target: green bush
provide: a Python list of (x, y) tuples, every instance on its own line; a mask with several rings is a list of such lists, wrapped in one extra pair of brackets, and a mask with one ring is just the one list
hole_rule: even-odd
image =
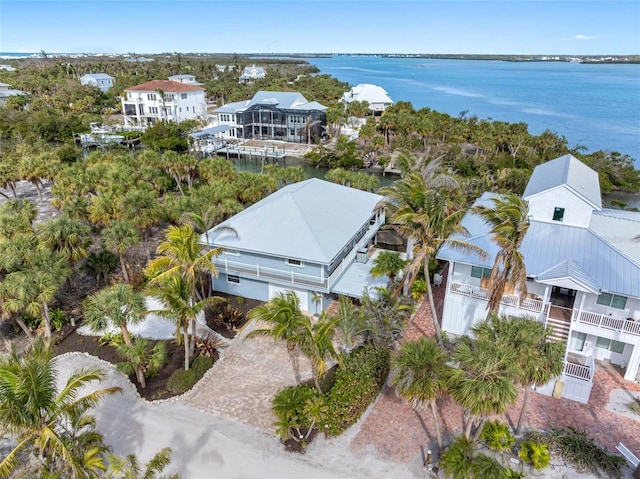
[(501, 453), (508, 452), (515, 443), (515, 439), (512, 434), (507, 424), (496, 420), (485, 423), (481, 435), (481, 439), (487, 446), (490, 450)]
[(336, 372), (334, 386), (328, 391), (326, 402), (328, 433), (332, 435), (337, 435), (341, 433), (357, 421), (367, 408), (375, 399), (379, 393), (384, 382), (389, 368), (390, 355), (388, 349), (384, 348), (377, 349), (370, 345), (366, 345), (352, 352), (344, 361), (344, 367), (340, 367)]
[(549, 465), (550, 459), (550, 455), (548, 445), (546, 444), (530, 441), (525, 441), (520, 445), (519, 456), (521, 460), (532, 465), (536, 469), (544, 469)]
[(193, 387), (196, 383), (198, 379), (194, 370), (192, 369), (187, 370), (181, 369), (174, 372), (169, 379), (167, 383), (167, 387), (172, 393), (177, 394), (181, 394), (187, 391)]
[(52, 329), (56, 331), (60, 331), (69, 321), (66, 315), (59, 309), (53, 309), (50, 314), (50, 321)]
[(200, 380), (204, 375), (212, 366), (214, 362), (213, 357), (209, 356), (198, 356), (193, 359), (191, 366), (191, 370), (193, 370), (196, 375), (196, 382)]

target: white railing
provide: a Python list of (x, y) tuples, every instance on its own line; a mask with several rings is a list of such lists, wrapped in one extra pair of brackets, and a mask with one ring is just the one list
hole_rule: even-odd
[(225, 258), (215, 258), (213, 262), (219, 270), (228, 273), (235, 273), (258, 278), (262, 278), (273, 279), (288, 283), (309, 286), (318, 286), (326, 288), (328, 283), (326, 278), (322, 276), (309, 275), (296, 272), (292, 270), (282, 270), (256, 265), (231, 261)]
[(585, 311), (580, 312), (574, 309), (572, 317), (572, 320), (580, 323), (587, 324), (598, 327), (627, 333), (640, 336), (640, 322), (630, 320), (614, 318), (604, 314)]
[[(521, 299), (519, 296), (511, 294), (503, 294), (501, 304), (512, 307), (538, 313), (542, 312), (544, 306), (543, 301), (530, 298)], [(451, 282), (450, 292), (484, 300), (488, 300), (489, 292), (484, 288), (478, 286), (455, 282)]]
[(583, 365), (571, 362), (565, 362), (564, 367), (563, 374), (572, 377), (588, 381), (593, 383), (593, 379), (595, 367), (594, 360), (592, 356), (587, 357), (587, 364)]

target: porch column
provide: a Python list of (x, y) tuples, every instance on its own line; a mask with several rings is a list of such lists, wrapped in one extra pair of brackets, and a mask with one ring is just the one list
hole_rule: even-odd
[(637, 344), (633, 346), (633, 350), (631, 355), (629, 359), (629, 362), (626, 368), (624, 378), (626, 380), (632, 381), (636, 380), (638, 373), (638, 369), (640, 365), (640, 345)]
[(586, 292), (582, 292), (582, 294), (580, 304), (578, 311), (578, 316), (574, 319), (579, 319), (581, 316), (584, 306), (586, 296)]
[(549, 304), (550, 298), (551, 288), (549, 285), (545, 285), (545, 291), (543, 296), (543, 300), (542, 313), (548, 315), (549, 309)]

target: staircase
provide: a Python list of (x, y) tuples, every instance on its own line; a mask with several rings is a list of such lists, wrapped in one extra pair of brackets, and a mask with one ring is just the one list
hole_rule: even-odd
[(556, 307), (551, 306), (546, 318), (546, 326), (553, 329), (550, 339), (551, 342), (566, 341), (568, 340), (571, 321), (570, 316), (565, 318), (566, 314), (554, 314)]

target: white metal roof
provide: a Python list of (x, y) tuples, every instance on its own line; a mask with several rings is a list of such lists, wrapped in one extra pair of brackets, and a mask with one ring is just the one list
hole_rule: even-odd
[[(616, 242), (611, 243), (591, 228), (576, 227), (558, 223), (531, 221), (528, 231), (521, 248), (523, 254), (528, 276), (550, 279), (554, 275), (558, 278), (565, 273), (584, 286), (599, 291), (604, 291), (632, 297), (640, 298), (640, 261), (616, 247)], [(485, 249), (490, 256), (483, 261), (477, 255), (461, 252), (445, 246), (436, 255), (440, 259), (487, 267), (492, 266), (498, 248), (491, 240), (490, 228), (481, 218), (468, 212), (463, 218), (462, 223), (470, 233), (470, 237), (464, 239)], [(491, 207), (493, 194), (485, 193), (476, 203)], [(613, 214), (602, 218), (612, 218)], [(571, 264), (565, 262), (571, 258)]]
[(98, 80), (114, 79), (113, 77), (107, 74), (101, 73), (97, 73), (93, 74), (87, 74), (82, 77), (83, 78), (92, 78)]
[(234, 250), (246, 251), (323, 264), (329, 264), (341, 250), (363, 226), (367, 224), (381, 196), (317, 179), (311, 179), (286, 186), (257, 203), (218, 225), (234, 228), (238, 233), (237, 237), (228, 233), (211, 230), (210, 237), (214, 245)]
[(268, 105), (276, 107), (279, 109), (294, 110), (317, 110), (324, 111), (328, 108), (315, 101), (309, 102), (301, 93), (297, 92), (258, 91), (251, 100), (229, 103), (220, 107), (215, 110), (216, 113), (236, 113), (241, 112), (255, 105)]
[(596, 209), (602, 209), (601, 195), (598, 174), (586, 165), (571, 155), (569, 154), (563, 156), (537, 166), (536, 166), (524, 192), (523, 198), (526, 199), (542, 192), (550, 190), (554, 188), (564, 186), (568, 188), (592, 205)]
[(384, 89), (379, 86), (371, 84), (360, 84), (351, 88), (349, 92), (344, 93), (342, 100), (347, 103), (355, 101), (366, 101), (370, 104), (392, 104), (393, 102)]

